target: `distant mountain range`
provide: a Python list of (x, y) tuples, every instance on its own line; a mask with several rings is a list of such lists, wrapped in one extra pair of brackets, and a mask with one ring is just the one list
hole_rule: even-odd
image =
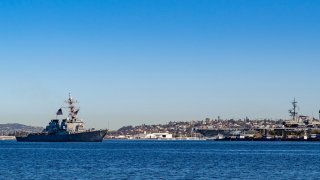
[(31, 126), (15, 123), (10, 123), (6, 124), (0, 124), (0, 135), (14, 135), (18, 133), (26, 133), (41, 132), (43, 129), (43, 127), (37, 127)]

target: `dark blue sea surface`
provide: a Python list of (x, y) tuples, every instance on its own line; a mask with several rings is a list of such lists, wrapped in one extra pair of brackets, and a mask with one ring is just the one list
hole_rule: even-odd
[(0, 141), (0, 179), (320, 179), (320, 142), (224, 142), (202, 141), (140, 141), (108, 140), (101, 143), (33, 143), (9, 141)]

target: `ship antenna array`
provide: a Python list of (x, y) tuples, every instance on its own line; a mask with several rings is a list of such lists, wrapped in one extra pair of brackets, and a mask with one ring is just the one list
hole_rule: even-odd
[(296, 110), (297, 108), (297, 103), (298, 103), (295, 99), (294, 97), (294, 101), (292, 103), (293, 108), (289, 110), (289, 112), (290, 116), (294, 119), (292, 120), (296, 120), (296, 115), (298, 114)]
[(71, 119), (72, 120), (76, 119), (76, 117), (80, 109), (75, 107), (75, 105), (73, 104), (78, 103), (77, 100), (76, 100), (72, 98), (70, 93), (69, 92), (69, 96), (68, 100), (64, 101), (70, 106), (68, 106), (69, 110), (69, 116)]

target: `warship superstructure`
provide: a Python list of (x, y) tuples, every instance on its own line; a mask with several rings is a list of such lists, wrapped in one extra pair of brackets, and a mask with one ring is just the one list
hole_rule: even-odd
[(211, 140), (233, 140), (237, 141), (246, 140), (251, 140), (260, 141), (267, 140), (296, 141), (320, 141), (320, 110), (319, 113), (319, 119), (303, 115), (299, 115), (297, 111), (298, 108), (296, 99), (294, 99), (292, 103), (292, 107), (289, 111), (291, 118), (290, 120), (286, 120), (272, 127), (266, 126), (236, 127), (227, 128), (206, 128), (208, 127), (193, 129), (198, 133)]
[(17, 141), (34, 142), (101, 142), (107, 133), (107, 129), (102, 130), (98, 130), (90, 129), (86, 130), (84, 127), (84, 123), (81, 119), (77, 117), (77, 115), (80, 109), (74, 105), (78, 102), (70, 96), (69, 92), (69, 98), (65, 101), (68, 105), (67, 109), (69, 109), (69, 113), (68, 118), (62, 119), (61, 123), (57, 116), (63, 115), (62, 108), (57, 111), (56, 115), (56, 119), (52, 119), (46, 127), (41, 133), (32, 133), (25, 136), (17, 136), (16, 139)]

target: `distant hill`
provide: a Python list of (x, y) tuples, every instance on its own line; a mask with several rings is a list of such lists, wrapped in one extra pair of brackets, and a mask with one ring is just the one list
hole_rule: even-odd
[(43, 127), (37, 127), (31, 126), (15, 123), (10, 123), (6, 124), (0, 124), (0, 135), (14, 135), (18, 133), (28, 133), (41, 132), (43, 129)]

